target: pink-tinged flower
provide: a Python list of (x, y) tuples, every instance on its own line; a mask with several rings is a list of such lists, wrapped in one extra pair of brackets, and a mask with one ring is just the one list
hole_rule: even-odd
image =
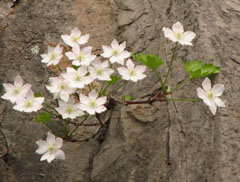
[(74, 52), (67, 52), (65, 53), (69, 60), (73, 60), (72, 64), (76, 66), (85, 65), (83, 66), (88, 66), (96, 57), (96, 56), (91, 54), (92, 48), (91, 46), (85, 47), (81, 49), (80, 48), (77, 44), (76, 46), (73, 46), (72, 51)]
[(42, 108), (42, 104), (44, 101), (44, 97), (34, 97), (34, 94), (32, 90), (30, 88), (26, 94), (25, 98), (21, 98), (16, 101), (16, 105), (12, 108), (21, 112), (35, 112), (41, 109)]
[(12, 103), (15, 103), (18, 99), (26, 97), (25, 96), (29, 89), (31, 89), (31, 85), (29, 84), (22, 84), (24, 83), (23, 80), (20, 75), (19, 75), (15, 77), (14, 84), (4, 83), (3, 86), (6, 92), (5, 94), (0, 97), (3, 99), (8, 100)]
[(63, 55), (62, 56), (62, 52), (63, 48), (61, 47), (59, 46), (61, 45), (57, 45), (55, 48), (48, 46), (48, 53), (46, 54), (41, 54), (42, 59), (43, 58), (41, 61), (42, 63), (46, 63), (47, 65), (48, 66), (53, 65), (57, 65), (60, 61)]
[(69, 87), (69, 82), (66, 80), (61, 76), (57, 77), (50, 77), (49, 79), (50, 85), (45, 87), (53, 94), (55, 99), (58, 98), (59, 98), (65, 101), (66, 102), (68, 101), (69, 97), (70, 94), (74, 93), (76, 89), (71, 87)]
[(107, 97), (98, 97), (98, 93), (94, 90), (92, 90), (88, 95), (88, 97), (82, 94), (80, 94), (80, 101), (79, 108), (84, 111), (85, 111), (91, 115), (94, 115), (96, 113), (100, 113), (105, 111), (106, 109), (106, 107), (104, 105), (106, 102)]
[(69, 118), (73, 119), (79, 116), (80, 116), (84, 115), (84, 112), (78, 108), (78, 104), (75, 104), (75, 101), (73, 96), (70, 96), (69, 100), (67, 101), (69, 102), (63, 102), (65, 101), (58, 100), (59, 107), (57, 108), (56, 109), (59, 114), (61, 114), (63, 119)]
[(203, 90), (202, 88), (197, 88), (197, 91), (198, 97), (202, 99), (205, 104), (209, 106), (210, 109), (214, 116), (216, 114), (217, 106), (220, 107), (225, 107), (225, 106), (224, 102), (218, 97), (222, 95), (224, 89), (224, 85), (220, 84), (217, 84), (212, 87), (211, 86), (211, 80), (210, 82), (209, 78), (205, 78), (205, 79), (202, 83)]
[(88, 72), (87, 67), (85, 66), (82, 66), (77, 69), (78, 70), (73, 69), (75, 68), (67, 67), (67, 72), (62, 74), (63, 78), (69, 82), (69, 86), (73, 88), (82, 88), (86, 85), (91, 83), (94, 79), (92, 76), (86, 76)]
[(92, 63), (93, 66), (89, 66), (89, 71), (91, 76), (100, 80), (111, 80), (110, 75), (113, 74), (114, 70), (113, 70), (107, 67), (109, 66), (108, 61), (101, 62), (100, 60), (94, 60)]
[(105, 58), (111, 58), (109, 59), (111, 63), (115, 63), (116, 62), (122, 65), (124, 65), (124, 59), (129, 58), (131, 54), (131, 53), (123, 49), (127, 48), (126, 47), (126, 43), (125, 41), (119, 45), (118, 41), (115, 39), (114, 39), (111, 44), (111, 48), (110, 46), (104, 46), (103, 44), (102, 48), (104, 52), (100, 55), (103, 56)]
[(128, 59), (126, 64), (127, 68), (125, 67), (121, 67), (117, 68), (117, 69), (119, 73), (122, 77), (122, 79), (126, 80), (130, 80), (134, 82), (138, 82), (137, 81), (142, 79), (146, 77), (146, 75), (142, 73), (146, 70), (146, 66), (141, 65), (137, 65), (136, 68), (134, 64), (131, 60), (132, 59)]
[(49, 164), (51, 161), (55, 159), (59, 159), (63, 160), (65, 159), (65, 155), (63, 151), (61, 149), (63, 142), (62, 138), (57, 137), (57, 138), (54, 137), (56, 136), (51, 133), (49, 132), (48, 131), (46, 141), (40, 140), (36, 142), (39, 148), (35, 151), (42, 156), (40, 160), (40, 161), (47, 160)]
[(70, 36), (68, 35), (61, 35), (61, 37), (66, 44), (72, 47), (75, 45), (82, 45), (87, 43), (89, 38), (89, 34), (88, 34), (81, 36), (81, 33), (79, 29), (78, 28), (74, 28), (71, 32)]
[(163, 28), (164, 36), (174, 42), (178, 42), (183, 45), (192, 45), (191, 41), (195, 38), (196, 34), (194, 32), (188, 31), (184, 32), (184, 30), (182, 24), (180, 22), (176, 22), (178, 23), (173, 24), (172, 29), (164, 27)]

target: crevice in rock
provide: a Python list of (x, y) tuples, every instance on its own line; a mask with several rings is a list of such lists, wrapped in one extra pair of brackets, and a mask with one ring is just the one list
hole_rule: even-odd
[(166, 102), (166, 106), (168, 118), (168, 129), (167, 133), (166, 146), (166, 162), (168, 166), (171, 166), (172, 165), (171, 160), (170, 151), (171, 153), (170, 149), (171, 151), (170, 144), (170, 131), (171, 123), (172, 123), (169, 110), (168, 106), (168, 102)]

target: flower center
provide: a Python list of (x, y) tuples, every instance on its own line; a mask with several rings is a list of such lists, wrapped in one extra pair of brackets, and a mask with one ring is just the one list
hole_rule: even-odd
[(120, 53), (119, 52), (118, 50), (114, 50), (113, 53), (114, 56), (116, 56)]
[(77, 75), (75, 79), (76, 81), (80, 81), (82, 77), (78, 75)]
[(210, 90), (207, 94), (208, 98), (210, 98), (210, 99), (214, 97), (214, 93), (211, 91)]
[(103, 74), (103, 70), (102, 69), (98, 69), (97, 72), (98, 75), (102, 75)]
[(132, 76), (136, 74), (136, 71), (133, 69), (131, 69), (130, 72), (130, 76)]
[(73, 42), (78, 42), (80, 38), (75, 36), (73, 36), (72, 39)]
[(93, 108), (96, 106), (96, 102), (93, 100), (89, 102), (89, 106)]
[(32, 107), (33, 103), (33, 101), (31, 100), (27, 100), (26, 102), (26, 106), (27, 108)]
[(56, 53), (52, 53), (50, 58), (51, 60), (55, 60), (57, 57)]
[(48, 146), (48, 151), (52, 152), (55, 148), (53, 145), (49, 145), (51, 146)]
[(19, 94), (21, 89), (19, 87), (15, 87), (13, 91), (13, 92), (15, 95)]
[(73, 111), (72, 107), (68, 107), (67, 111), (69, 114), (73, 112)]
[(175, 35), (178, 40), (182, 39), (183, 38), (183, 34), (181, 33), (176, 33), (176, 35)]
[(62, 84), (58, 87), (62, 90), (65, 90), (65, 85)]
[(79, 54), (77, 57), (78, 60), (81, 61), (83, 60), (84, 56), (84, 54)]

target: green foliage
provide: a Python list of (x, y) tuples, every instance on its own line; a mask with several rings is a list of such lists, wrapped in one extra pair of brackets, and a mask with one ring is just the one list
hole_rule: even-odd
[(51, 114), (50, 114), (46, 112), (44, 112), (40, 113), (40, 114), (35, 116), (35, 121), (39, 123), (46, 123), (50, 121), (51, 121)]
[(132, 57), (136, 59), (138, 61), (150, 68), (154, 70), (155, 72), (157, 68), (163, 64), (163, 60), (158, 58), (159, 57), (153, 54), (148, 55), (144, 53), (140, 53), (142, 54), (133, 54)]
[(34, 97), (43, 97), (42, 94), (38, 93), (34, 93)]
[(133, 100), (133, 96), (131, 95), (125, 95), (124, 98), (125, 101), (132, 101)]
[(121, 77), (116, 75), (111, 75), (111, 77), (110, 75), (111, 79), (112, 80), (108, 81), (107, 82), (109, 86), (112, 85), (116, 84), (120, 79), (121, 81)]
[(79, 70), (77, 69), (80, 68), (80, 66), (78, 66), (72, 65), (72, 69), (73, 67), (75, 70)]
[(184, 63), (184, 67), (188, 72), (190, 76), (190, 78), (198, 78), (205, 77), (210, 75), (219, 73), (220, 69), (220, 67), (216, 66), (215, 66), (212, 64), (204, 64), (202, 67), (202, 62), (201, 60), (197, 61), (193, 61), (191, 64), (190, 60), (187, 60), (185, 64)]

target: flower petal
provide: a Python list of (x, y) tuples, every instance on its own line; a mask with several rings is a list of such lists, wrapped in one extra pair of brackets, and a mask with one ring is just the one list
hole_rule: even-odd
[(217, 85), (214, 85), (212, 89), (214, 93), (215, 97), (216, 95), (217, 97), (222, 95), (224, 89), (224, 85), (220, 84), (215, 84)]
[(182, 24), (179, 22), (175, 22), (177, 23), (173, 24), (172, 29), (174, 33), (183, 33), (184, 31)]
[(202, 86), (205, 91), (207, 91), (211, 90), (211, 82), (209, 78), (207, 76), (203, 82), (202, 81)]
[(162, 29), (164, 33), (164, 36), (174, 42), (178, 41), (177, 40), (177, 38), (176, 38), (174, 33), (171, 29), (163, 27), (165, 28)]
[(217, 106), (221, 107), (225, 107), (225, 105), (223, 101), (219, 98), (215, 98), (215, 100), (214, 100)]

